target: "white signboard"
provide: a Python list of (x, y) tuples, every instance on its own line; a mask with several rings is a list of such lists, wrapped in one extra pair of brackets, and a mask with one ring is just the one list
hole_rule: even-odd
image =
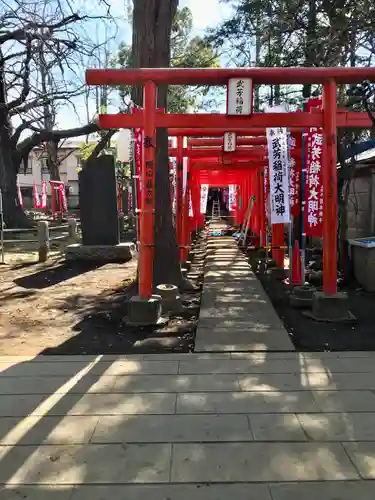
[(232, 212), (233, 208), (236, 203), (236, 185), (229, 185), (228, 210)]
[(118, 134), (117, 143), (117, 160), (123, 163), (130, 163), (131, 161), (132, 148), (131, 147), (131, 131), (128, 129), (121, 129)]
[(286, 223), (290, 223), (289, 177), (288, 137), (286, 128), (273, 128), (267, 130), (267, 139), (269, 160), (270, 198), (270, 206), (271, 224)]
[(253, 95), (253, 84), (251, 79), (247, 78), (233, 78), (229, 79), (227, 89), (227, 115), (251, 115), (252, 111)]
[(232, 152), (236, 151), (236, 133), (232, 132), (225, 132), (224, 137), (224, 152)]
[(200, 212), (201, 214), (205, 214), (207, 210), (208, 192), (209, 185), (206, 184), (202, 184), (201, 186), (200, 201)]

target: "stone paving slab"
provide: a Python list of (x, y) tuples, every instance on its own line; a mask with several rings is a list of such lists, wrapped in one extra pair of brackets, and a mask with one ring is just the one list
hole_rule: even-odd
[(259, 328), (245, 329), (234, 329), (217, 327), (212, 329), (208, 328), (198, 327), (197, 335), (200, 334), (196, 338), (195, 349), (201, 352), (222, 351), (226, 352), (239, 351), (265, 351), (276, 350), (281, 351), (283, 350), (290, 351), (289, 339), (285, 337), (286, 333), (284, 329), (276, 330), (265, 330), (259, 331)]
[(10, 486), (3, 488), (0, 485), (0, 496), (1, 500), (18, 500), (22, 499), (33, 500), (70, 500), (74, 490), (74, 486), (69, 487), (65, 486), (44, 485), (42, 486)]
[(113, 387), (112, 392), (136, 392), (140, 393), (147, 392), (151, 393), (154, 392), (164, 393), (173, 392), (196, 392), (227, 391), (235, 391), (240, 389), (238, 378), (235, 374), (224, 374), (208, 375), (204, 377), (197, 374), (189, 375), (165, 376), (161, 375), (155, 376), (117, 377)]
[(290, 391), (286, 392), (277, 391), (273, 392), (258, 392), (191, 393), (177, 394), (177, 414), (196, 414), (207, 413), (230, 414), (243, 413), (247, 414), (256, 413), (315, 413), (319, 412), (319, 407), (314, 398), (313, 393), (308, 391), (294, 392)]
[(0, 395), (0, 417), (10, 417), (14, 416), (17, 417), (19, 416), (24, 417), (28, 416), (36, 408), (42, 403), (46, 396), (44, 395)]
[(91, 375), (116, 375), (139, 374), (178, 374), (178, 361), (167, 360), (163, 363), (156, 361), (137, 360), (125, 359), (125, 360), (102, 362), (97, 362), (91, 365), (84, 362), (69, 363), (47, 362), (38, 363), (36, 362), (28, 363), (28, 362), (7, 366), (7, 363), (0, 364), (0, 379), (3, 377), (11, 377), (60, 376), (73, 376), (78, 374), (80, 370), (87, 369)]
[(253, 414), (248, 416), (254, 440), (259, 441), (307, 441), (306, 435), (296, 415), (294, 414)]
[(86, 486), (80, 487), (73, 491), (73, 494), (70, 500), (107, 500), (111, 499), (118, 500), (123, 499), (132, 500), (227, 500), (230, 498), (238, 500), (272, 500), (269, 489), (266, 485), (251, 483), (253, 484), (213, 484), (147, 485), (115, 486)]
[(296, 373), (299, 368), (298, 364), (293, 360), (280, 358), (271, 360), (266, 359), (262, 361), (254, 362), (245, 359), (225, 360), (186, 360), (180, 361), (179, 374), (205, 374), (236, 373), (244, 374), (259, 373), (269, 374), (274, 373), (281, 374)]
[(195, 442), (224, 441), (251, 441), (253, 438), (246, 415), (157, 415), (153, 416), (123, 416), (120, 421), (119, 417), (110, 416), (100, 417), (91, 440), (92, 443), (119, 443), (123, 442), (132, 443)]
[(319, 408), (319, 411), (326, 413), (338, 412), (375, 412), (375, 396), (374, 392), (364, 390), (348, 391), (338, 390), (336, 391), (314, 391), (313, 393), (315, 401)]
[[(27, 377), (19, 376), (21, 377), (0, 377), (0, 394), (41, 394), (62, 393), (64, 394), (68, 391), (65, 385), (69, 378), (59, 377), (49, 377), (45, 376)], [(102, 393), (111, 392), (117, 377), (101, 376), (86, 376), (76, 382), (73, 387), (69, 387), (69, 392), (82, 394), (87, 393)]]
[(93, 434), (100, 417), (94, 416), (80, 415), (78, 416), (70, 416), (60, 417), (46, 416), (41, 418), (40, 416), (32, 416), (24, 418), (17, 418), (13, 417), (7, 418), (0, 418), (0, 445), (28, 445), (51, 444), (83, 444), (89, 442)]
[(175, 414), (176, 394), (170, 393), (161, 393), (155, 394), (143, 393), (135, 393), (122, 396), (118, 394), (114, 393), (112, 394), (105, 394), (67, 395), (51, 408), (48, 414), (57, 416), (64, 415), (119, 415), (126, 414), (130, 415), (149, 414), (155, 415), (160, 414)]
[(225, 443), (173, 444), (173, 457), (171, 477), (172, 482), (243, 482), (254, 481), (263, 482), (359, 479), (358, 473), (341, 445), (337, 443), (267, 443), (252, 443)]
[(30, 446), (0, 447), (0, 483), (15, 484), (73, 484), (85, 482), (86, 484), (145, 483), (169, 482), (171, 459), (171, 444), (128, 444), (90, 445), (44, 446), (34, 447)]
[(298, 414), (296, 417), (305, 433), (310, 440), (319, 441), (375, 441), (375, 413), (320, 413), (316, 414)]
[(273, 500), (351, 500), (357, 499), (360, 500), (374, 500), (374, 483), (370, 481), (326, 481), (324, 482), (298, 483), (270, 484), (270, 490)]
[(357, 442), (353, 443), (342, 443), (348, 455), (360, 474), (363, 479), (375, 479), (375, 442)]
[[(283, 359), (291, 359), (300, 364), (302, 370), (307, 362), (320, 363), (324, 363), (328, 360), (336, 360), (334, 359), (346, 360), (370, 358), (375, 364), (375, 352), (371, 351), (349, 351), (339, 352), (335, 351), (315, 352), (298, 352), (291, 351), (287, 352), (270, 352), (266, 353), (252, 352), (247, 352), (243, 353), (239, 352), (230, 352), (230, 359), (245, 359), (255, 361), (262, 360), (263, 363), (266, 359), (270, 361), (282, 358)], [(194, 354), (191, 358), (192, 360), (194, 356), (209, 356), (207, 359), (215, 359), (210, 356), (215, 356), (217, 354), (215, 353)]]

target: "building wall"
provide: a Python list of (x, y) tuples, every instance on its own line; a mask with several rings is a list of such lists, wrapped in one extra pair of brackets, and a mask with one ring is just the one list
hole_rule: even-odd
[(372, 172), (371, 167), (358, 167), (357, 174), (351, 182), (347, 210), (348, 222), (347, 239), (375, 236), (375, 231), (374, 223), (375, 217), (375, 176)]
[[(79, 192), (78, 181), (78, 168), (80, 164), (78, 153), (78, 149), (74, 148), (61, 148), (59, 155), (66, 157), (67, 153), (71, 153), (63, 160), (59, 168), (60, 178), (66, 186), (70, 185), (70, 194), (68, 197), (68, 206), (74, 208), (78, 203), (78, 196)], [(18, 176), (18, 181), (22, 191), (26, 190), (21, 188), (29, 188), (28, 191), (36, 184), (40, 195), (43, 180), (47, 182), (47, 192), (50, 199), (51, 191), (49, 182), (50, 176), (48, 172), (42, 170), (42, 162), (40, 158), (40, 151), (36, 150), (29, 157), (28, 169), (25, 173), (22, 169)], [(33, 197), (23, 194), (24, 204), (25, 208), (33, 208)]]

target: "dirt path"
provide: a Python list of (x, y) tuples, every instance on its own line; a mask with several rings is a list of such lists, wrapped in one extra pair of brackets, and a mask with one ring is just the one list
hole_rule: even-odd
[[(61, 345), (70, 340), (82, 330), (80, 324), (98, 309), (115, 300), (115, 296), (126, 288), (134, 279), (136, 271), (136, 260), (123, 264), (109, 264), (99, 267), (91, 265), (67, 264), (62, 262), (49, 266), (36, 264), (22, 267), (0, 267), (0, 354), (34, 355), (45, 349)], [(83, 344), (81, 353), (86, 349)]]
[(0, 266), (0, 355), (73, 354), (101, 354), (110, 353), (123, 354), (135, 352), (149, 353), (156, 352), (187, 352), (193, 349), (195, 334), (199, 313), (205, 249), (205, 238), (200, 238), (195, 246), (195, 255), (191, 273), (188, 277), (195, 287), (194, 291), (182, 295), (182, 310), (163, 327), (134, 328), (126, 325), (127, 299), (136, 293), (135, 280), (137, 263), (135, 258), (130, 263), (96, 266), (91, 264), (66, 263), (62, 261), (45, 265), (40, 264), (5, 266)]

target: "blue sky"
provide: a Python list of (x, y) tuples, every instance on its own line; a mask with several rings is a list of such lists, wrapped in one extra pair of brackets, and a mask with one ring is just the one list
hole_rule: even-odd
[[(219, 2), (219, 0), (180, 0), (179, 7), (188, 6), (192, 12), (193, 18), (193, 36), (198, 35), (203, 35), (205, 31), (208, 27), (214, 27), (223, 19), (229, 15), (230, 11), (228, 6)], [(118, 18), (118, 32), (115, 40), (111, 44), (111, 50), (115, 51), (119, 43), (123, 40), (129, 43), (131, 39), (131, 29), (124, 17), (124, 13), (126, 0), (110, 0), (112, 12), (113, 15)], [(58, 115), (58, 124), (59, 128), (68, 128), (85, 124), (85, 111), (83, 99), (76, 100), (76, 113), (71, 109), (63, 108)], [(100, 25), (96, 28), (100, 37), (106, 36)], [(94, 112), (94, 102), (91, 110)]]

